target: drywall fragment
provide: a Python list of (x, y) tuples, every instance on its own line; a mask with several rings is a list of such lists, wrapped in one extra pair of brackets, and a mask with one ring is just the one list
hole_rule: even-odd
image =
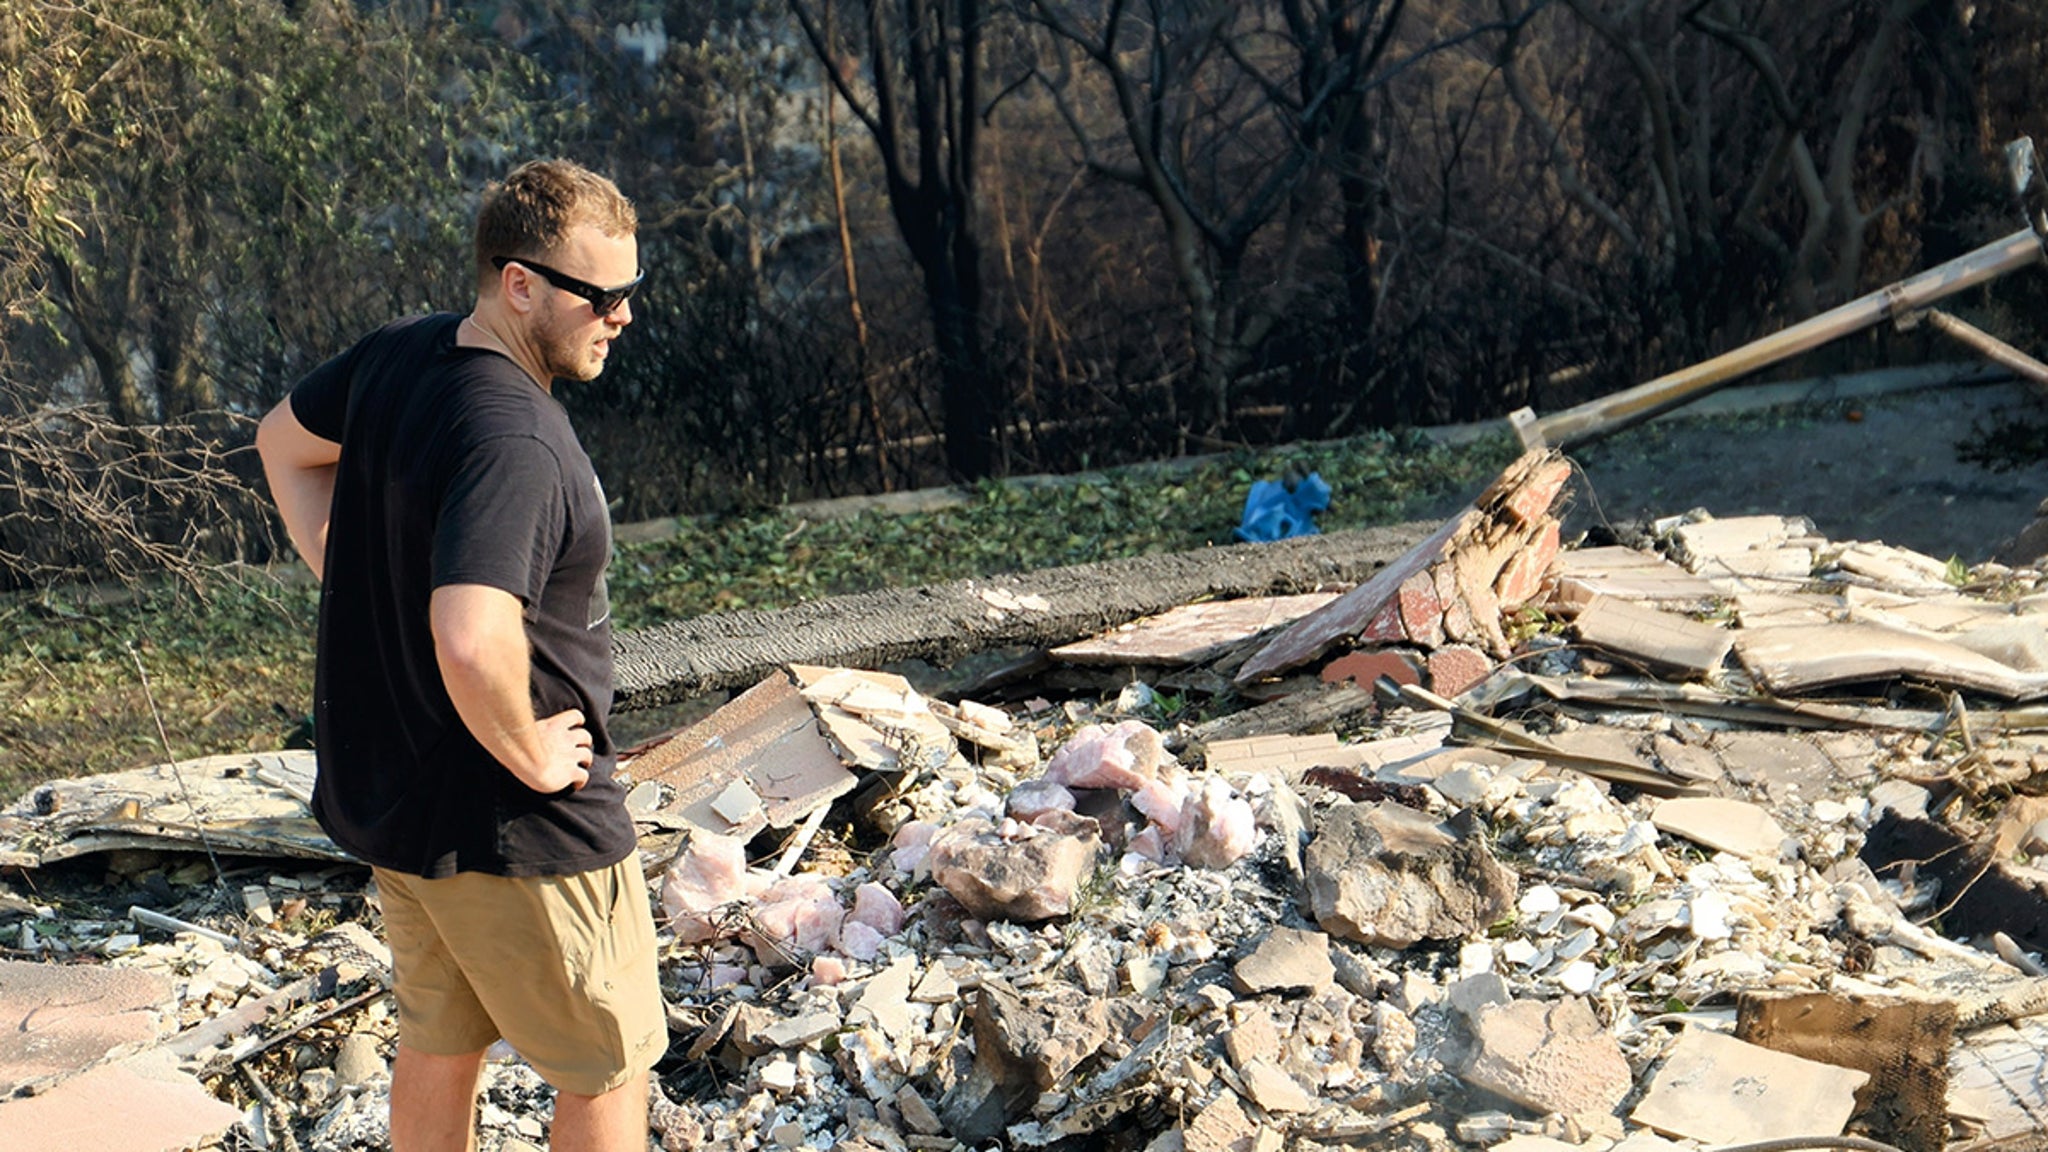
[(1787, 837), (1784, 830), (1765, 808), (1744, 801), (1715, 797), (1688, 797), (1663, 800), (1652, 811), (1651, 822), (1660, 831), (1685, 838), (1706, 847), (1758, 860), (1777, 860)]
[(1694, 1139), (1710, 1144), (1728, 1144), (1841, 1134), (1855, 1109), (1855, 1092), (1869, 1080), (1868, 1074), (1774, 1051), (1719, 1034), (1696, 1029), (1684, 1032), (1670, 1049), (1642, 1101), (1630, 1112), (1630, 1119), (1669, 1136)]

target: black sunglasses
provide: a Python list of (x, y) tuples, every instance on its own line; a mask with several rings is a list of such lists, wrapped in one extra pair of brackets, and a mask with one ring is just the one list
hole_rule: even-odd
[(538, 274), (554, 287), (571, 293), (587, 301), (598, 318), (607, 317), (633, 295), (644, 279), (644, 270), (626, 284), (612, 288), (603, 288), (522, 257), (499, 256), (492, 258), (493, 266), (502, 271), (509, 263), (516, 263)]

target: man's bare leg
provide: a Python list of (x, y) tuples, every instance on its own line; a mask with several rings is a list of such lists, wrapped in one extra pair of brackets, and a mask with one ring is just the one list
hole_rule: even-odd
[(474, 1116), (476, 1098), (484, 1050), (462, 1055), (442, 1055), (419, 1052), (400, 1042), (394, 1069), (391, 1096), (391, 1140), (393, 1152), (476, 1152)]
[(550, 1136), (550, 1152), (645, 1152), (649, 1141), (648, 1110), (649, 1090), (645, 1072), (596, 1097), (557, 1090)]

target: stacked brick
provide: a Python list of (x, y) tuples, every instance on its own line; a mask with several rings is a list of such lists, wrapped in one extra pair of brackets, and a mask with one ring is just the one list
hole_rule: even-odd
[(1479, 498), (1420, 544), (1349, 593), (1285, 630), (1243, 665), (1236, 677), (1240, 684), (1269, 678), (1322, 660), (1321, 678), (1369, 684), (1381, 674), (1403, 683), (1421, 683), (1440, 694), (1455, 697), (1486, 677), (1513, 649), (1503, 622), (1540, 593), (1560, 549), (1560, 525), (1553, 510), (1570, 476), (1570, 464), (1553, 451), (1532, 451), (1509, 466)]

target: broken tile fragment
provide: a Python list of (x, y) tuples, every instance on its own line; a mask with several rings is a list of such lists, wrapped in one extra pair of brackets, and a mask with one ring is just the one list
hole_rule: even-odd
[(1617, 657), (1630, 665), (1688, 677), (1701, 677), (1720, 669), (1735, 640), (1731, 630), (1700, 623), (1685, 617), (1611, 597), (1597, 596), (1574, 619), (1573, 626), (1582, 641)]

